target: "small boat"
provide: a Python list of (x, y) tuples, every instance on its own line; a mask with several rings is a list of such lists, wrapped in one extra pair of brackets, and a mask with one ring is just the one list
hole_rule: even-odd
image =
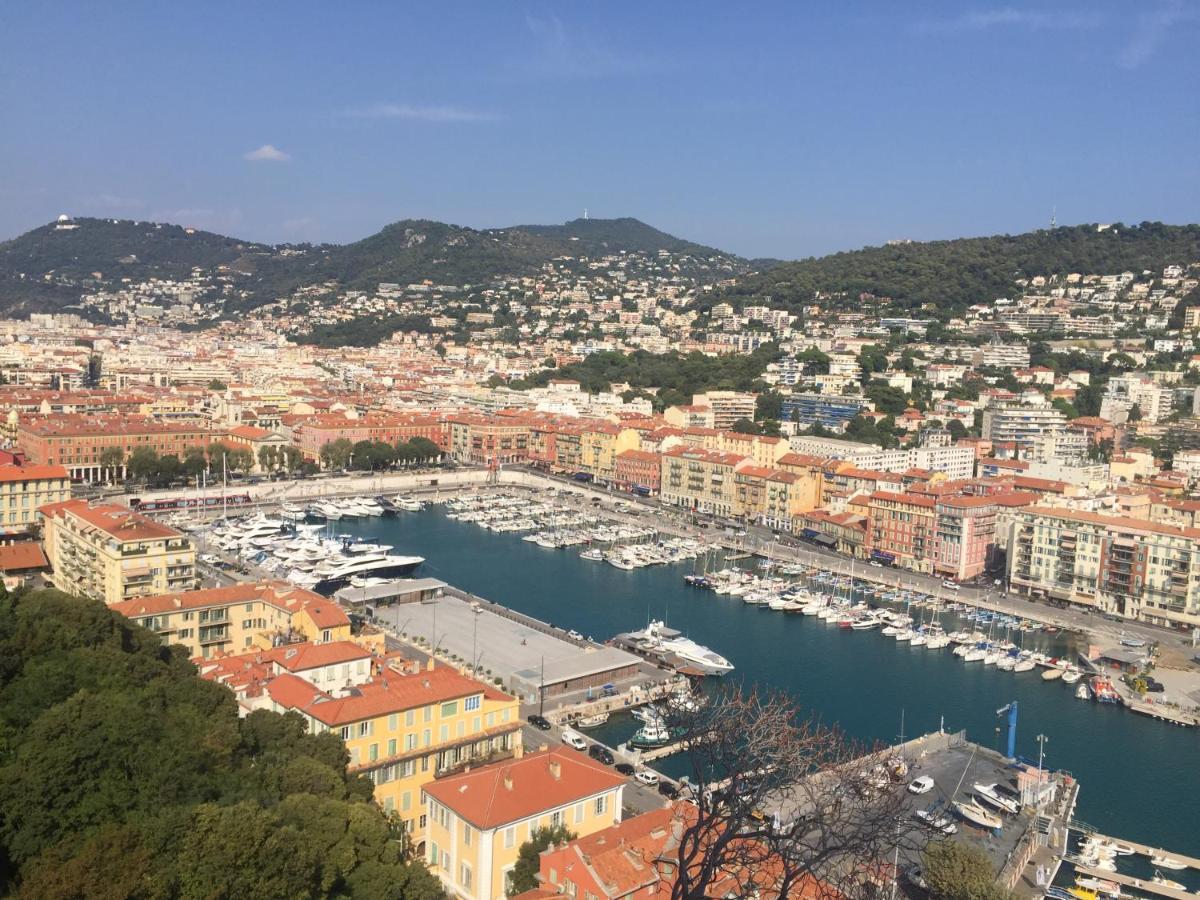
[(1082, 700), (1091, 700), (1090, 690), (1086, 684), (1079, 684), (1076, 689), (1075, 694), (1076, 698)]
[(973, 788), (978, 798), (982, 800), (988, 805), (1005, 813), (1015, 814), (1019, 812), (1020, 804), (1016, 799), (1001, 792), (997, 784), (993, 783), (989, 784), (975, 783)]
[(609, 714), (606, 712), (601, 712), (579, 717), (573, 724), (576, 728), (588, 728), (597, 727), (606, 723), (609, 719)]
[(1071, 668), (1064, 671), (1062, 677), (1062, 681), (1066, 684), (1076, 684), (1083, 676), (1083, 672), (1080, 670), (1075, 668)]
[(1064, 673), (1064, 670), (1056, 667), (1052, 667), (1045, 670), (1042, 674), (1042, 679), (1045, 681), (1051, 681), (1061, 679)]
[(1003, 823), (999, 816), (986, 810), (973, 801), (964, 802), (960, 801), (953, 801), (953, 808), (959, 816), (968, 822), (982, 828), (989, 830), (1001, 829)]
[(914, 816), (919, 819), (928, 826), (946, 835), (951, 835), (957, 833), (957, 825), (947, 816), (939, 814), (937, 811), (925, 809), (919, 809), (914, 812)]
[(1160, 854), (1151, 855), (1151, 864), (1156, 868), (1173, 870), (1177, 871), (1184, 870), (1188, 868), (1187, 864), (1179, 860)]
[[(591, 548), (580, 553), (580, 558), (585, 560), (594, 561), (603, 561), (604, 557), (603, 552), (597, 548)], [(528, 537), (523, 539), (528, 540)]]
[(1156, 871), (1151, 881), (1155, 885), (1180, 891), (1186, 891), (1186, 887), (1180, 882), (1164, 877), (1160, 872)]

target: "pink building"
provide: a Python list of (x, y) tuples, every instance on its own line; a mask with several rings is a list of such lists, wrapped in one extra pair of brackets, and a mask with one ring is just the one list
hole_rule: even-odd
[(935, 510), (935, 538), (933, 544), (933, 572), (960, 581), (976, 578), (985, 572), (990, 556), (994, 551), (997, 505), (995, 498), (984, 496), (953, 495), (938, 498)]

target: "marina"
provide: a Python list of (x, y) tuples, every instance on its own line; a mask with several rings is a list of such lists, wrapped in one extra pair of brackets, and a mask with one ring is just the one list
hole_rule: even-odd
[[(1107, 832), (1187, 850), (1200, 849), (1200, 828), (1191, 824), (1189, 800), (1199, 786), (1177, 763), (1194, 752), (1195, 734), (1132, 713), (1116, 703), (1079, 702), (1077, 692), (1091, 689), (1091, 674), (1081, 670), (1076, 637), (1052, 625), (930, 597), (918, 591), (780, 561), (732, 560), (716, 544), (655, 533), (648, 525), (618, 530), (601, 510), (574, 510), (551, 526), (526, 514), (524, 528), (514, 528), (522, 515), (516, 502), (489, 527), (436, 503), (390, 515), (353, 517), (317, 527), (355, 545), (388, 546), (387, 553), (423, 558), (412, 577), (435, 579), (552, 626), (569, 642), (571, 633), (594, 645), (658, 622), (726, 658), (734, 670), (728, 677), (790, 692), (817, 717), (842, 725), (853, 738), (894, 741), (905, 717), (911, 732), (963, 727), (971, 740), (994, 743), (996, 709), (1017, 698), (1023, 711), (1017, 754), (1037, 759), (1036, 734), (1047, 735), (1046, 766), (1068, 770), (1092, 789), (1081, 796), (1079, 815)], [(617, 749), (643, 727), (625, 705), (583, 694), (568, 708), (597, 711), (587, 736)], [(604, 563), (605, 553), (637, 546), (671, 558), (625, 568)], [(642, 751), (670, 778), (685, 774), (684, 760), (669, 743)], [(1128, 759), (1143, 771), (1138, 792), (1123, 790)], [(562, 537), (549, 547), (522, 538), (546, 532)], [(378, 588), (368, 577), (344, 591)], [(592, 549), (601, 549), (602, 560), (587, 558)], [(550, 516), (555, 504), (542, 501)], [(462, 661), (471, 653), (454, 651)]]
[[(1115, 704), (1081, 703), (1071, 686), (1044, 682), (1033, 673), (1002, 672), (994, 666), (964, 664), (947, 652), (931, 653), (871, 629), (865, 633), (829, 626), (811, 616), (768, 613), (766, 608), (689, 587), (682, 581), (689, 564), (624, 571), (580, 559), (577, 553), (547, 551), (510, 534), (491, 533), (470, 523), (452, 520), (436, 508), (409, 516), (350, 523), (346, 528), (427, 558), (419, 573), (459, 586), (522, 613), (595, 637), (615, 636), (656, 618), (725, 656), (736, 669), (730, 677), (792, 693), (806, 709), (861, 739), (893, 741), (900, 732), (902, 711), (912, 732), (935, 731), (944, 721), (946, 728), (964, 728), (970, 738), (991, 746), (997, 724), (994, 711), (1015, 698), (1021, 703), (1022, 723), (1017, 739), (1018, 754), (1037, 759), (1037, 734), (1047, 734), (1046, 765), (1070, 771), (1090, 788), (1081, 795), (1078, 815), (1106, 832), (1193, 852), (1200, 851), (1200, 825), (1190, 812), (1200, 779), (1179, 763), (1196, 753), (1196, 733), (1139, 717)], [(615, 748), (632, 735), (640, 723), (619, 711), (588, 735)], [(1056, 659), (1074, 655), (1070, 641), (1063, 633), (1025, 632), (1025, 647)], [(670, 776), (685, 774), (680, 758), (667, 757), (659, 766)], [(1127, 785), (1131, 760), (1142, 774), (1136, 792)]]

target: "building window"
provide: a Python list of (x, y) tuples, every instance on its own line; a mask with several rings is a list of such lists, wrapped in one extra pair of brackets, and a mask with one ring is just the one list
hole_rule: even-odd
[(388, 726), (389, 730), (394, 731), (398, 728), (398, 714), (391, 714), (389, 717), (389, 722)]
[(481, 701), (481, 696), (473, 696), (465, 699), (464, 704), (464, 711), (467, 712), (476, 711), (480, 709)]
[(351, 726), (343, 726), (340, 730), (341, 739), (344, 741), (348, 741), (351, 736)]
[(562, 810), (555, 810), (550, 817), (550, 825), (551, 829), (560, 827), (564, 825), (564, 816)]
[(460, 882), (464, 889), (470, 889), (472, 884), (472, 870), (467, 864), (463, 863), (461, 866)]
[(373, 723), (370, 721), (359, 722), (358, 736), (362, 737), (371, 735), (373, 731), (372, 727)]
[(515, 843), (515, 827), (509, 827), (504, 830), (503, 841), (503, 845), (505, 849), (510, 849), (514, 847)]
[(603, 815), (605, 813), (607, 806), (607, 796), (601, 796), (595, 799), (594, 811), (597, 816)]
[(464, 846), (470, 847), (472, 843), (472, 829), (470, 825), (464, 822), (463, 827), (463, 836)]
[(574, 821), (576, 825), (582, 824), (585, 814), (585, 804), (581, 802), (576, 804), (574, 811)]
[(442, 718), (453, 716), (457, 714), (457, 701), (451, 701), (442, 704), (440, 710), (440, 714)]

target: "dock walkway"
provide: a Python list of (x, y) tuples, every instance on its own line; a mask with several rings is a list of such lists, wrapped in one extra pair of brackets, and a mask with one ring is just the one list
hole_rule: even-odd
[(1181, 890), (1158, 884), (1146, 879), (1139, 879), (1125, 874), (1098, 869), (1076, 864), (1075, 868), (1078, 875), (1111, 881), (1124, 887), (1129, 887), (1174, 900), (1195, 900), (1195, 895), (1186, 890)]

